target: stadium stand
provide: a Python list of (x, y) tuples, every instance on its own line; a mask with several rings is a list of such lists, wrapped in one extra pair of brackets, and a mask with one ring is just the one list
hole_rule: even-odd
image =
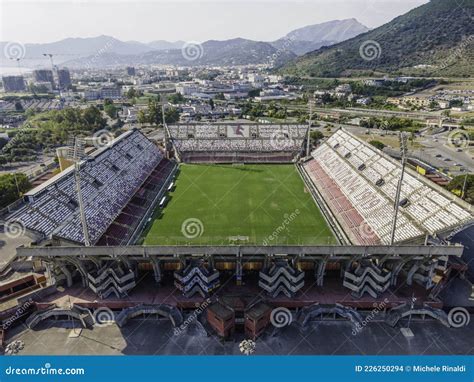
[(130, 319), (141, 316), (149, 318), (151, 316), (156, 316), (168, 318), (171, 322), (174, 327), (179, 326), (183, 322), (183, 318), (182, 314), (180, 310), (174, 306), (166, 304), (142, 304), (134, 306), (123, 309), (116, 317), (115, 320), (119, 327), (123, 327), (127, 324)]
[[(132, 130), (121, 135), (106, 146), (94, 152), (91, 156), (80, 163), (81, 188), (84, 202), (85, 213), (91, 244), (97, 244), (106, 231), (108, 237), (102, 240), (100, 244), (107, 244), (108, 238), (125, 238), (130, 226), (134, 225), (145, 212), (152, 195), (163, 186), (163, 178), (172, 167), (168, 161), (164, 160), (160, 149), (137, 130)], [(53, 239), (80, 244), (85, 244), (79, 212), (73, 165), (25, 195), (26, 205), (11, 216), (11, 220), (20, 222), (25, 228), (45, 239)]]
[[(303, 168), (320, 193), (339, 223), (346, 229), (354, 244), (366, 245), (389, 244), (390, 240), (397, 184), (401, 171), (401, 164), (343, 129), (340, 129), (312, 152), (312, 158), (303, 164)], [(402, 186), (395, 238), (395, 242), (408, 242), (423, 237), (427, 234), (433, 235), (451, 230), (473, 220), (472, 208), (454, 195), (427, 180), (407, 167)]]
[(148, 212), (153, 210), (153, 205), (164, 190), (166, 184), (169, 179), (170, 174), (177, 168), (175, 163), (163, 158), (149, 176), (122, 211), (97, 242), (97, 245), (124, 245), (129, 243), (133, 234)]
[(198, 161), (204, 162), (289, 162), (300, 151), (307, 132), (307, 125), (241, 124), (217, 124), (207, 125), (186, 124), (182, 125), (172, 125), (168, 127), (174, 146), (180, 154), (182, 160), (186, 162)]

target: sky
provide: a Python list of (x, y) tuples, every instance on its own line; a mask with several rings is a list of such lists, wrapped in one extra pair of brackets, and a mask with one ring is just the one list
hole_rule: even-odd
[(158, 40), (176, 41), (177, 40), (202, 42), (211, 39), (220, 40), (239, 37), (263, 41), (273, 41), (285, 35), (291, 30), (312, 24), (338, 19), (355, 18), (370, 28), (377, 27), (429, 0), (249, 0), (216, 0), (212, 1), (170, 0), (125, 1), (121, 0), (68, 0), (64, 1), (56, 0), (0, 0), (0, 41), (13, 41), (23, 43), (40, 43), (57, 41), (69, 37), (92, 37), (100, 35), (109, 35), (124, 41), (133, 40), (143, 42)]

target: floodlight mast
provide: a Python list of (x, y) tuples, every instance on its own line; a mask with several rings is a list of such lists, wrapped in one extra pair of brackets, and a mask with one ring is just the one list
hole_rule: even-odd
[(85, 214), (84, 203), (80, 183), (81, 185), (80, 170), (80, 163), (83, 156), (84, 146), (83, 141), (77, 138), (73, 138), (72, 152), (70, 156), (74, 163), (74, 175), (75, 179), (78, 202), (80, 214), (80, 218), (83, 232), (85, 246), (91, 246), (88, 228)]
[(309, 104), (309, 117), (307, 135), (306, 153), (306, 157), (308, 157), (310, 154), (310, 132), (312, 124), (312, 101), (310, 97), (308, 102)]
[(397, 187), (394, 205), (394, 214), (391, 233), (391, 237), (390, 244), (393, 245), (395, 240), (396, 227), (400, 200), (400, 197), (402, 186), (405, 169), (406, 162), (407, 146), (407, 135), (402, 131), (399, 136), (400, 141), (401, 163), (401, 172)]
[(165, 106), (166, 98), (164, 94), (162, 94), (162, 101), (161, 105), (162, 111), (162, 122), (164, 130), (165, 148), (167, 151), (169, 137), (169, 133), (166, 122), (165, 111)]
[(165, 94), (162, 94), (162, 101), (161, 105), (162, 109), (162, 122), (164, 130), (164, 145), (168, 159), (170, 155), (169, 153), (169, 149), (172, 148), (174, 152), (175, 157), (179, 160), (180, 160), (180, 158), (177, 150), (166, 122), (165, 109), (165, 103), (167, 102)]

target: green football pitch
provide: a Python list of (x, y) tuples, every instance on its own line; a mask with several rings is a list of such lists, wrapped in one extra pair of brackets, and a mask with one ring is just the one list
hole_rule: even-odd
[(158, 207), (144, 234), (144, 245), (182, 245), (186, 244), (203, 245), (238, 245), (253, 244), (264, 245), (287, 244), (334, 244), (336, 241), (325, 220), (293, 165), (184, 165), (180, 167), (173, 192), (168, 193), (168, 203), (163, 209)]

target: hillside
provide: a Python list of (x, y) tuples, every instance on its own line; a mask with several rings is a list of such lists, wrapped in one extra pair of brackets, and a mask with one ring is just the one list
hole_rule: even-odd
[(328, 46), (351, 38), (368, 31), (369, 29), (355, 19), (335, 20), (318, 24), (310, 25), (291, 31), (285, 36), (271, 43), (274, 47), (287, 49), (299, 55), (318, 49), (323, 46)]
[(474, 0), (459, 0), (455, 2), (448, 0), (432, 0), (431, 2), (416, 8), (384, 25), (368, 32), (329, 47), (325, 47), (298, 58), (288, 64), (280, 71), (285, 74), (320, 77), (329, 77), (359, 75), (370, 75), (377, 72), (420, 75), (459, 76), (472, 76), (474, 63)]

